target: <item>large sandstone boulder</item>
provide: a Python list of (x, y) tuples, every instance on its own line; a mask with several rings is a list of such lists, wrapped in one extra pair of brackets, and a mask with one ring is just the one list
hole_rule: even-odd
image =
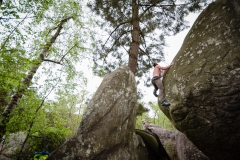
[(142, 146), (134, 132), (137, 104), (137, 95), (135, 77), (128, 67), (122, 66), (105, 77), (95, 94), (88, 105), (85, 112), (76, 136), (65, 143), (53, 153), (49, 156), (48, 160), (88, 160), (92, 159), (103, 160), (117, 160), (138, 159), (136, 146)]
[(163, 80), (168, 101), (172, 104), (169, 108), (160, 106), (162, 110), (172, 122), (177, 129), (182, 132), (206, 155), (212, 160), (227, 160), (240, 159), (240, 82), (240, 0), (234, 0), (228, 1), (226, 0), (218, 0), (206, 8), (200, 15), (194, 24), (186, 37), (180, 50), (174, 59), (174, 64), (168, 72)]

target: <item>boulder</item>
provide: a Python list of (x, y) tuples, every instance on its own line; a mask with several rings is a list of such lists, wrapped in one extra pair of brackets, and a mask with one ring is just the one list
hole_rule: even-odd
[(171, 102), (171, 107), (163, 107), (159, 105), (161, 109), (167, 116), (178, 130), (185, 134), (190, 141), (207, 156), (212, 160), (227, 160), (240, 158), (240, 94), (240, 6), (240, 0), (234, 0), (230, 1), (224, 0), (217, 0), (208, 6), (199, 16), (186, 37), (181, 48), (176, 56), (173, 60), (174, 64), (166, 74), (163, 80), (165, 88), (166, 99)]
[(157, 125), (147, 123), (144, 119), (142, 122), (143, 126), (144, 129), (152, 132), (157, 134), (160, 139), (160, 140), (171, 159), (172, 160), (209, 160), (209, 158), (202, 153), (186, 136), (177, 130), (168, 130), (161, 127)]
[[(26, 138), (26, 134), (23, 132), (16, 132), (18, 133), (14, 133), (10, 134), (5, 140), (5, 137), (3, 138), (4, 140), (0, 144), (0, 149), (1, 151), (0, 156), (0, 160), (6, 160), (15, 159), (18, 155), (18, 153), (22, 146)], [(26, 153), (29, 148), (29, 146), (30, 145), (26, 144), (23, 149), (24, 150), (22, 151)]]
[[(122, 66), (110, 74), (106, 75), (87, 107), (80, 125), (76, 136), (63, 144), (49, 156), (48, 160), (85, 160), (96, 159), (100, 160), (127, 159), (138, 159), (136, 146), (143, 146), (138, 137), (134, 134), (135, 120), (136, 122), (137, 97), (136, 82), (133, 74), (127, 66)], [(139, 148), (144, 150), (144, 146)]]

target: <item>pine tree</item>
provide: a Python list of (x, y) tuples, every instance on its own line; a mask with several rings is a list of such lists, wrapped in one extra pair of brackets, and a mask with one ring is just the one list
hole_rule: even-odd
[[(163, 48), (165, 45), (164, 37), (176, 34), (188, 27), (188, 22), (183, 19), (191, 12), (198, 11), (204, 8), (210, 1), (206, 0), (132, 0), (131, 1), (125, 0), (95, 0), (88, 5), (92, 11), (98, 15), (103, 19), (103, 23), (99, 22), (108, 34), (107, 40), (99, 40), (97, 43), (97, 50), (94, 54), (94, 62), (95, 66), (94, 68), (96, 73), (105, 72), (109, 72), (115, 69), (122, 64), (128, 64), (131, 70), (136, 76), (141, 77), (145, 74), (151, 66), (152, 62), (159, 62), (164, 60)], [(101, 60), (104, 62), (100, 65)]]

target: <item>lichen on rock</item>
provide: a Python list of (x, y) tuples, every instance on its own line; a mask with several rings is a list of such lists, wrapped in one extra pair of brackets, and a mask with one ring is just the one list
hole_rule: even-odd
[(133, 139), (136, 114), (137, 104), (137, 98), (136, 83), (134, 75), (127, 66), (122, 66), (113, 72), (105, 76), (102, 82), (87, 107), (80, 125), (76, 136), (63, 144), (60, 148), (50, 155), (49, 160), (69, 159), (79, 159), (83, 160), (98, 159), (110, 160), (115, 159), (138, 159), (137, 155), (137, 151), (134, 147), (134, 143)]
[(233, 159), (240, 156), (239, 148), (240, 134), (240, 119), (240, 63), (240, 14), (239, 10), (240, 2), (235, 0), (231, 1), (225, 1), (217, 0), (208, 6), (199, 16), (186, 37), (182, 46), (175, 58), (173, 59), (174, 64), (164, 77), (163, 82), (165, 86), (166, 97), (172, 105), (168, 108), (164, 107), (160, 107), (172, 122), (177, 129), (182, 132), (202, 151), (211, 159)]

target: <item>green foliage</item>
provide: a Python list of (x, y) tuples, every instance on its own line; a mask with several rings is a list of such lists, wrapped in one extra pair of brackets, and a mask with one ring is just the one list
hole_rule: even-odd
[(145, 107), (143, 102), (139, 102), (138, 105), (137, 112), (137, 116), (141, 116), (144, 112), (145, 113), (149, 111), (149, 109)]
[(147, 122), (159, 125), (166, 129), (173, 130), (175, 130), (174, 126), (172, 124), (165, 114), (161, 111), (157, 103), (153, 103), (149, 102), (149, 106), (151, 107), (152, 114), (152, 118)]
[(7, 104), (7, 98), (6, 100), (7, 94), (8, 94), (6, 90), (2, 89), (0, 91), (0, 113), (2, 113), (5, 108), (5, 107)]
[[(7, 125), (7, 131), (11, 133), (15, 133), (23, 131), (30, 137), (27, 142), (30, 146), (29, 152), (33, 152), (37, 149), (44, 150), (48, 150), (52, 151), (56, 146), (59, 146), (62, 141), (71, 133), (70, 129), (66, 126), (65, 119), (62, 119), (62, 117), (58, 117), (56, 114), (47, 112), (50, 106), (46, 103), (42, 106), (42, 102), (39, 98), (34, 92), (28, 92), (27, 95), (29, 96), (24, 96), (19, 104), (19, 107), (16, 108), (12, 114), (11, 120)], [(51, 123), (53, 119), (55, 123)]]
[(23, 131), (29, 136), (27, 142), (29, 146), (28, 154), (31, 154), (36, 151), (43, 151), (43, 150), (51, 152), (57, 148), (60, 145), (67, 139), (74, 136), (76, 133), (79, 125), (81, 121), (83, 112), (86, 107), (86, 101), (88, 94), (88, 92), (84, 90), (77, 94), (70, 93), (71, 90), (67, 90), (67, 88), (63, 91), (59, 91), (56, 96), (54, 101), (49, 101), (42, 103), (43, 102), (39, 96), (37, 96), (35, 92), (30, 90), (26, 94), (21, 100), (18, 107), (14, 111), (10, 121), (7, 125), (7, 129), (8, 133), (15, 133)]
[(142, 120), (146, 118), (144, 117), (146, 117), (148, 112), (149, 112), (149, 109), (147, 108), (145, 103), (143, 102), (138, 102), (137, 115), (136, 124), (135, 128), (140, 129), (142, 129)]
[(52, 105), (58, 107), (50, 108), (51, 113), (52, 112), (56, 112), (56, 113), (60, 118), (65, 120), (65, 126), (67, 126), (71, 131), (71, 135), (68, 136), (71, 137), (76, 133), (81, 121), (83, 113), (86, 107), (88, 95), (88, 92), (85, 90), (80, 91), (82, 92), (76, 93), (69, 93), (69, 91), (65, 90), (61, 90), (63, 91), (59, 91), (56, 93), (57, 95), (56, 97), (57, 101), (52, 102)]
[(29, 154), (30, 154), (36, 151), (47, 151), (51, 152), (53, 151), (63, 143), (66, 139), (66, 138), (70, 133), (69, 129), (62, 127), (61, 129), (57, 128), (43, 127), (45, 128), (39, 129), (39, 132), (36, 132), (30, 135), (28, 142), (30, 145)]
[[(149, 102), (148, 105), (149, 111), (137, 116), (136, 124), (135, 128), (139, 129), (143, 129), (142, 126), (142, 120), (146, 120), (148, 123), (155, 124), (162, 127), (166, 129), (173, 130), (175, 130), (174, 126), (172, 124), (165, 114), (161, 111), (158, 105), (151, 102)], [(146, 104), (145, 105), (146, 107)]]
[(82, 118), (82, 113), (86, 105), (86, 100), (89, 96), (86, 90), (87, 81), (79, 67), (82, 61), (90, 57), (90, 45), (92, 34), (88, 26), (93, 22), (88, 22), (88, 19), (83, 18), (82, 1), (76, 0), (62, 0), (58, 1), (52, 0), (28, 0), (18, 1), (14, 0), (12, 1), (4, 1), (0, 8), (0, 90), (0, 111), (2, 112), (9, 102), (12, 95), (21, 88), (22, 82), (26, 77), (31, 68), (39, 64), (39, 58), (44, 49), (58, 29), (59, 25), (62, 20), (70, 17), (72, 19), (64, 24), (62, 29), (55, 43), (51, 45), (40, 67), (34, 75), (29, 87), (25, 90), (16, 107), (10, 115), (10, 120), (7, 125), (7, 134), (23, 131), (28, 137), (27, 141), (30, 145), (30, 153), (38, 149), (43, 150), (43, 149), (51, 151), (58, 146), (65, 140), (75, 134)]
[(137, 116), (136, 121), (135, 128), (138, 129), (143, 129), (142, 124), (142, 120), (145, 120), (149, 118), (148, 114), (147, 113), (143, 113), (142, 115)]

